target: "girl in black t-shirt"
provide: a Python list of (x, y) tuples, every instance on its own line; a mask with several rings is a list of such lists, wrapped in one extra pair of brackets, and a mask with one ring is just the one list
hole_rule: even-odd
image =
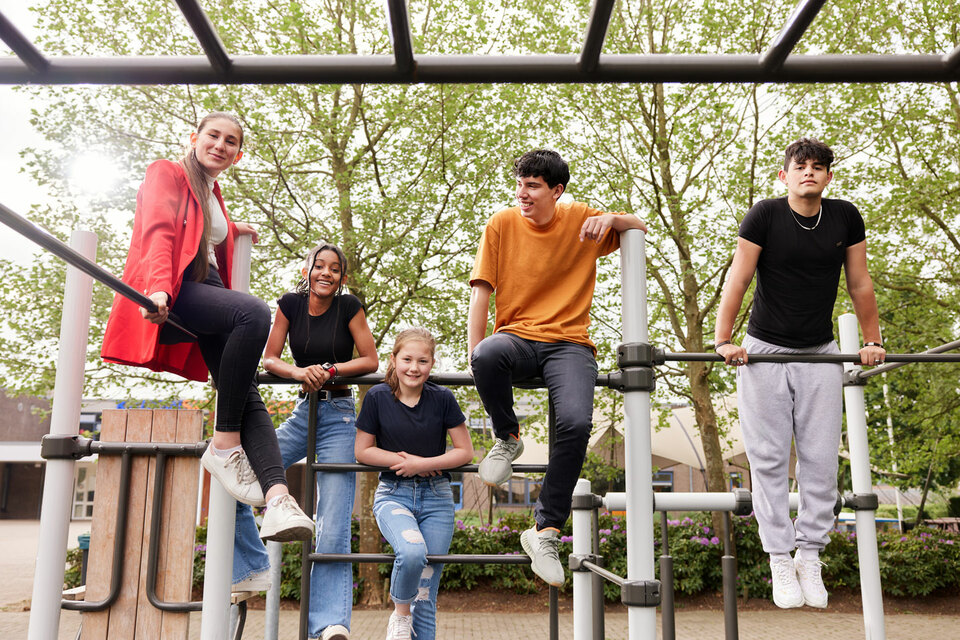
[[(316, 457), (319, 463), (352, 463), (355, 434), (355, 407), (351, 389), (333, 379), (375, 372), (378, 366), (376, 347), (360, 299), (343, 291), (347, 268), (346, 258), (339, 248), (331, 244), (322, 244), (311, 251), (302, 271), (303, 277), (294, 292), (284, 294), (278, 301), (278, 308), (264, 353), (264, 368), (273, 374), (300, 381), (301, 399), (290, 416), (277, 431), (283, 462), (287, 468), (307, 455), (309, 403), (304, 394), (319, 390), (321, 395), (317, 412)], [(311, 569), (311, 587), (309, 609), (309, 636), (332, 640), (345, 640), (349, 635), (353, 588), (352, 565), (348, 563), (314, 563)], [(350, 527), (356, 479), (355, 473), (318, 472), (317, 477), (317, 553), (350, 553)], [(266, 588), (269, 559), (258, 539), (250, 508), (239, 509), (234, 561), (234, 590), (260, 591)], [(281, 355), (288, 338), (294, 364), (282, 360)]]
[[(454, 530), (454, 504), (448, 474), (444, 471), (470, 462), (473, 457), (473, 447), (464, 416), (451, 392), (445, 388), (427, 381), (434, 362), (435, 342), (430, 333), (423, 328), (411, 328), (397, 336), (385, 377), (386, 382), (375, 386), (367, 393), (357, 422), (356, 455), (359, 462), (391, 469), (382, 473), (372, 508), (381, 531), (396, 553), (389, 590), (396, 607), (388, 622), (387, 640), (410, 640), (412, 631), (417, 640), (434, 640), (436, 633), (435, 615), (437, 594), (442, 565), (427, 563), (427, 554), (447, 554)], [(447, 450), (448, 433), (453, 447)]]

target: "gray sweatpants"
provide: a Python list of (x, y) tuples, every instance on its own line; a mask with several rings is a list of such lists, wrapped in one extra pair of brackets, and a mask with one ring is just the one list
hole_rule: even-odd
[[(738, 410), (751, 472), (753, 503), (763, 548), (768, 554), (786, 554), (797, 548), (822, 549), (829, 541), (829, 532), (834, 522), (833, 510), (836, 502), (838, 459), (842, 412), (842, 365), (805, 363), (750, 363), (737, 369)], [(840, 353), (834, 341), (817, 346), (797, 349), (778, 346), (747, 335), (742, 344), (749, 354), (788, 353)], [(797, 456), (796, 474), (801, 502), (795, 524), (790, 519), (788, 500), (788, 472), (791, 438), (794, 442)]]

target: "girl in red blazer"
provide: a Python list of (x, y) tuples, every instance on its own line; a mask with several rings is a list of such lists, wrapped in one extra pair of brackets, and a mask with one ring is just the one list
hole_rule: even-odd
[[(250, 234), (256, 243), (258, 234), (249, 224), (230, 222), (215, 178), (242, 158), (243, 130), (237, 118), (217, 111), (205, 117), (191, 136), (190, 149), (178, 163), (159, 160), (150, 165), (138, 194), (134, 227), (123, 280), (156, 302), (157, 312), (149, 312), (120, 295), (115, 296), (101, 351), (104, 360), (175, 373), (192, 380), (206, 381), (208, 369), (218, 390), (214, 438), (200, 462), (237, 500), (258, 506), (267, 504), (260, 537), (275, 540), (310, 539), (314, 525), (289, 494), (274, 427), (256, 386), (256, 373), (270, 327), (269, 307), (257, 297), (229, 289), (235, 237)], [(197, 335), (196, 342), (164, 322), (171, 311), (178, 316), (185, 327)]]

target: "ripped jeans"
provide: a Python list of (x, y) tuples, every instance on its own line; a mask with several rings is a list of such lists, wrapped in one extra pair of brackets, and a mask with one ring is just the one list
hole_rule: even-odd
[(447, 554), (454, 530), (454, 505), (449, 480), (441, 475), (428, 478), (404, 478), (396, 480), (381, 480), (375, 495), (373, 509), (380, 531), (394, 549), (396, 555), (391, 576), (390, 594), (393, 601), (402, 604), (410, 603), (413, 617), (413, 629), (417, 640), (434, 640), (436, 633), (436, 604), (442, 564), (427, 564), (426, 554)]

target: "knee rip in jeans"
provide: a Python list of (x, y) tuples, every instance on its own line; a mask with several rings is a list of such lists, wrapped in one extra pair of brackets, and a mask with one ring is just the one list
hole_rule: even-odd
[(434, 568), (428, 564), (422, 571), (421, 576), (421, 586), (419, 586), (416, 600), (422, 601), (426, 601), (430, 599), (430, 586), (429, 582), (434, 573)]
[(416, 529), (406, 529), (401, 532), (401, 534), (405, 541), (411, 544), (424, 544), (425, 542), (423, 537), (420, 531)]

